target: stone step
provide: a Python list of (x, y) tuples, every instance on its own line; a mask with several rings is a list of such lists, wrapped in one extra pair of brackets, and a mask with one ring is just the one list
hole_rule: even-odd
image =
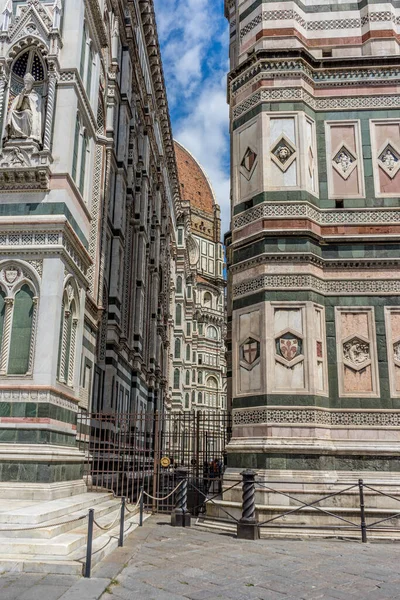
[[(343, 539), (357, 541), (361, 541), (361, 529), (348, 531), (337, 529), (325, 529), (322, 527), (319, 529), (293, 527), (287, 528), (272, 528), (262, 527), (260, 530), (260, 536), (263, 540), (271, 538), (278, 539)], [(215, 519), (211, 520), (206, 517), (197, 519), (194, 523), (194, 526), (203, 530), (236, 534), (237, 525), (234, 521), (230, 523), (226, 521)], [(367, 540), (373, 542), (400, 542), (400, 531), (382, 531), (371, 529), (367, 531)]]
[[(12, 557), (6, 556), (0, 543), (0, 570), (5, 572), (14, 571), (20, 571), (32, 573), (42, 573), (82, 575), (86, 556), (86, 536), (83, 536), (83, 543), (67, 556), (59, 556), (42, 553), (33, 554), (22, 553)], [(93, 542), (92, 557), (92, 568), (96, 565), (118, 546), (119, 522), (117, 522), (115, 527), (107, 532), (100, 531)], [(140, 516), (136, 514), (126, 519), (124, 539), (131, 534), (138, 526)], [(144, 514), (144, 521), (151, 516), (148, 514)], [(77, 536), (82, 540), (82, 535)], [(52, 540), (49, 545), (52, 546)]]
[(33, 503), (29, 506), (18, 507), (13, 509), (0, 512), (0, 524), (24, 524), (28, 525), (43, 524), (47, 522), (61, 517), (65, 518), (72, 513), (83, 512), (87, 509), (92, 508), (106, 500), (112, 498), (112, 493), (85, 493), (61, 499), (45, 502), (37, 502)]
[[(20, 524), (0, 524), (0, 540), (2, 537), (13, 538), (25, 538), (29, 533), (29, 538), (42, 539), (52, 539), (63, 533), (66, 533), (76, 528), (78, 524), (74, 519), (87, 514), (89, 509), (73, 512), (65, 517), (63, 516), (40, 525), (40, 529), (24, 529), (24, 526)], [(98, 520), (105, 516), (110, 520), (111, 515), (114, 517), (120, 509), (120, 503), (117, 499), (108, 500), (95, 505), (95, 519)], [(87, 520), (82, 521), (87, 527)], [(32, 527), (27, 524), (27, 528)], [(17, 532), (17, 528), (22, 530)]]

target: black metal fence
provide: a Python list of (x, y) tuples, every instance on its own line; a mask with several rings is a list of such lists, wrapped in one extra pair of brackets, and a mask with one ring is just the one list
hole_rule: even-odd
[(136, 413), (79, 413), (78, 418), (78, 438), (81, 449), (86, 453), (85, 470), (85, 479), (89, 489), (94, 491), (109, 490), (133, 503), (138, 500), (141, 488), (145, 491), (146, 507), (156, 512), (171, 512), (174, 507), (175, 497), (170, 494), (177, 484), (176, 467), (186, 467), (190, 484), (188, 507), (192, 514), (197, 514), (204, 502), (204, 494), (213, 494), (220, 491), (223, 472), (225, 467), (225, 448), (231, 437), (231, 416), (225, 413), (195, 411), (182, 414)]

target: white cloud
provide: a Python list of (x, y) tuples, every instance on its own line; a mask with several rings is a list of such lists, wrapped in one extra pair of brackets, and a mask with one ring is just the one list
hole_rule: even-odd
[(212, 0), (155, 0), (157, 22), (162, 48), (162, 55), (175, 138), (189, 150), (204, 168), (212, 184), (217, 200), (221, 207), (223, 232), (229, 229), (230, 202), (229, 149), (229, 111), (226, 101), (226, 77), (228, 54), (228, 27), (223, 15), (223, 2)]

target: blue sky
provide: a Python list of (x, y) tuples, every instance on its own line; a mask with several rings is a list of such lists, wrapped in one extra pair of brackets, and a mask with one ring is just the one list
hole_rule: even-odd
[(224, 0), (154, 0), (171, 116), (174, 137), (190, 151), (205, 169), (211, 181), (222, 212), (222, 228), (224, 233), (229, 227), (229, 112), (226, 100), (226, 76), (229, 67), (228, 58), (228, 46), (229, 42), (228, 23), (224, 16)]

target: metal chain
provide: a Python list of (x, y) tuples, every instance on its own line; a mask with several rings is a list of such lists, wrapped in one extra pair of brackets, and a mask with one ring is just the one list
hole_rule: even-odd
[(153, 500), (160, 501), (166, 500), (167, 499), (174, 494), (177, 490), (184, 482), (184, 480), (182, 480), (171, 493), (164, 497), (160, 498), (159, 498), (152, 496), (145, 491), (143, 489), (143, 493), (148, 497)]
[(128, 504), (125, 504), (125, 508), (127, 512), (131, 514), (137, 509), (139, 505), (143, 494), (143, 490), (141, 490), (139, 497), (136, 504), (135, 505), (132, 510), (129, 509), (127, 505)]
[(120, 518), (119, 510), (117, 514), (117, 515), (113, 522), (107, 526), (104, 526), (100, 525), (94, 518), (94, 524), (100, 529), (104, 531), (107, 531), (113, 528), (115, 524)]

